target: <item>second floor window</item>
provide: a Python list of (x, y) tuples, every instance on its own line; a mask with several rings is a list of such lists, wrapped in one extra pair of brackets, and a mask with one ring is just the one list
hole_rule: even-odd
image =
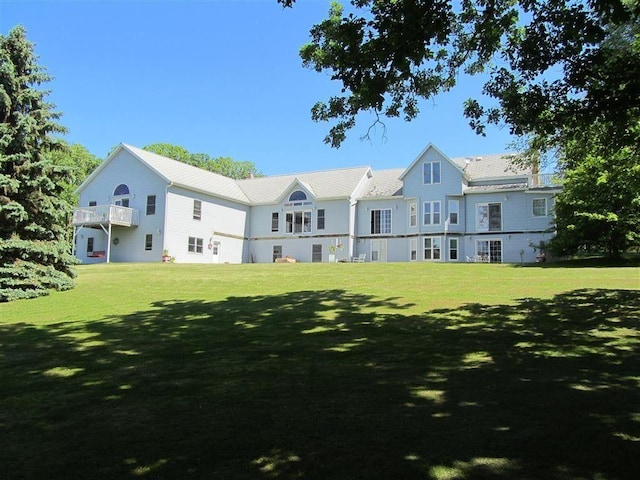
[(417, 203), (414, 202), (409, 204), (409, 226), (412, 227), (416, 227), (417, 225), (417, 218), (418, 214)]
[(277, 212), (272, 212), (271, 223), (271, 231), (274, 232), (278, 232), (279, 230), (279, 213)]
[(320, 230), (324, 230), (325, 228), (325, 209), (318, 209), (317, 212), (317, 229)]
[(501, 203), (478, 203), (476, 206), (476, 228), (478, 232), (489, 231), (498, 231), (502, 230), (501, 209)]
[(154, 215), (156, 210), (156, 196), (154, 195), (148, 195), (147, 197), (146, 210), (146, 215)]
[(538, 198), (533, 200), (533, 206), (532, 213), (534, 217), (542, 217), (547, 216), (547, 202), (546, 198)]
[(377, 209), (375, 210), (371, 210), (371, 234), (391, 234), (391, 209)]
[(441, 203), (438, 201), (434, 201), (430, 202), (424, 202), (424, 225), (439, 225), (441, 221)]
[(201, 216), (202, 204), (200, 200), (194, 200), (193, 207), (193, 219), (196, 220), (201, 220)]
[(457, 225), (459, 222), (459, 201), (457, 200), (449, 200), (449, 223), (452, 225)]
[(294, 211), (292, 212), (287, 212), (285, 220), (286, 226), (286, 233), (311, 233), (311, 211)]

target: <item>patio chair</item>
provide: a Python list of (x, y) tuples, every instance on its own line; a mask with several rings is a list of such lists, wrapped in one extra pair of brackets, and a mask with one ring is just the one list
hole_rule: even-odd
[(365, 263), (366, 253), (362, 253), (364, 254), (360, 254), (356, 257), (352, 257), (352, 262), (355, 263)]

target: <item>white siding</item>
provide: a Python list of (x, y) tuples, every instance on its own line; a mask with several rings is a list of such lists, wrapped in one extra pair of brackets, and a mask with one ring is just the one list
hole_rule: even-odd
[[(179, 188), (172, 187), (167, 194), (167, 215), (165, 247), (178, 263), (212, 263), (216, 260), (212, 254), (212, 247), (214, 242), (220, 242), (219, 263), (240, 263), (248, 261), (244, 246), (247, 233), (248, 207), (240, 205), (213, 197)], [(194, 253), (188, 251), (189, 237), (203, 238), (203, 253)], [(199, 200), (201, 204), (201, 220), (193, 219), (194, 200)]]

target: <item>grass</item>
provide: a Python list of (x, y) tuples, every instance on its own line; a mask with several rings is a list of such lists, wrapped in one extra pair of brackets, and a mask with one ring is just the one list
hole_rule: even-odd
[(463, 264), (366, 264), (182, 265), (103, 265), (79, 267), (78, 288), (42, 298), (0, 305), (0, 462), (3, 479), (219, 478), (224, 479), (570, 479), (607, 480), (640, 478), (640, 270), (635, 266), (530, 266)]

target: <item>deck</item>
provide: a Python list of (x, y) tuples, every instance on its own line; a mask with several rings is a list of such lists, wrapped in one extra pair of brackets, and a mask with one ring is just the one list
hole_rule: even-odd
[(72, 223), (74, 226), (107, 225), (113, 225), (129, 227), (138, 226), (138, 210), (126, 207), (115, 205), (101, 205), (97, 206), (76, 208), (73, 213)]

